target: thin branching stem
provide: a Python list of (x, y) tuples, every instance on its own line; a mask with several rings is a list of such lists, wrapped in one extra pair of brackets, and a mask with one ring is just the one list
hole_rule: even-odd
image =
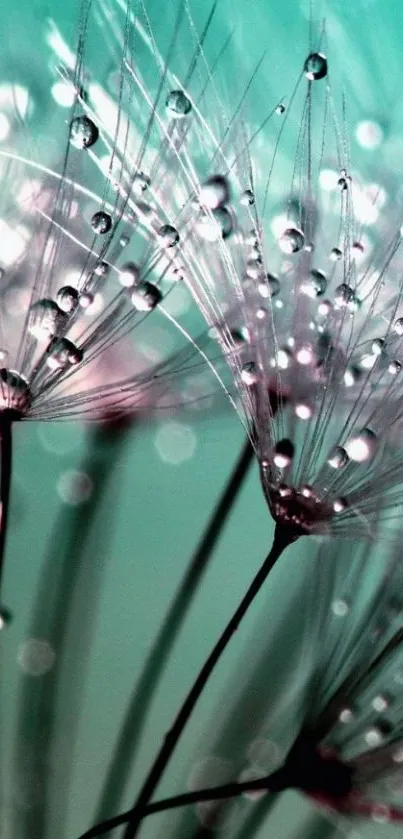
[(269, 553), (234, 613), (204, 664), (183, 703), (177, 715), (171, 728), (165, 736), (161, 747), (140, 792), (134, 807), (133, 812), (124, 834), (124, 839), (134, 839), (143, 816), (144, 810), (152, 797), (159, 782), (167, 767), (185, 727), (214, 669), (269, 574), (277, 560), (286, 548), (295, 538), (294, 534), (277, 524), (272, 547)]
[(12, 470), (12, 419), (4, 411), (0, 416), (0, 459), (1, 463), (0, 470), (0, 591), (2, 582), (4, 566), (7, 533), (9, 512), (9, 505)]

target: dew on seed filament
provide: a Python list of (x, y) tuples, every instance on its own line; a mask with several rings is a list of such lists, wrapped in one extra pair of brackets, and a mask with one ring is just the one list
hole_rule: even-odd
[(290, 465), (292, 461), (294, 454), (294, 446), (292, 442), (288, 439), (284, 438), (277, 443), (274, 448), (274, 463), (278, 468), (283, 469)]
[(339, 498), (334, 500), (333, 505), (332, 505), (334, 513), (339, 514), (345, 511), (348, 507), (348, 503), (346, 499), (343, 498)]
[(340, 711), (339, 716), (339, 721), (344, 724), (347, 724), (353, 722), (355, 716), (353, 710), (349, 707), (345, 707)]
[(112, 226), (112, 217), (107, 213), (103, 211), (99, 211), (94, 213), (91, 219), (91, 226), (96, 234), (103, 235), (107, 233), (111, 230)]
[(262, 260), (259, 255), (255, 258), (247, 260), (246, 267), (246, 273), (249, 278), (254, 279), (260, 279), (264, 280), (265, 274)]
[(378, 338), (380, 339), (375, 339), (372, 343), (371, 349), (372, 353), (376, 356), (380, 356), (385, 349), (385, 345), (386, 345), (385, 341), (386, 340)]
[(12, 616), (11, 612), (4, 607), (0, 607), (0, 631), (10, 624), (12, 620)]
[(351, 177), (350, 177), (345, 169), (341, 169), (339, 177), (337, 181), (337, 186), (341, 189), (339, 190), (344, 191), (348, 190), (348, 189), (351, 184)]
[(95, 144), (99, 136), (99, 132), (97, 127), (89, 117), (82, 115), (73, 119), (70, 124), (70, 135), (69, 139), (71, 144), (76, 148), (81, 150), (89, 148)]
[(356, 300), (356, 296), (353, 288), (351, 288), (348, 284), (342, 283), (335, 289), (334, 298), (334, 303), (336, 308), (340, 309), (349, 308), (350, 311), (354, 307)]
[(241, 205), (246, 206), (251, 206), (255, 203), (255, 199), (253, 191), (249, 189), (246, 189), (242, 194), (240, 198), (240, 201)]
[(331, 251), (329, 257), (330, 260), (334, 262), (341, 260), (343, 255), (341, 250), (337, 247), (333, 247)]
[(88, 309), (92, 304), (94, 301), (94, 295), (90, 292), (83, 292), (79, 297), (79, 303), (80, 307), (84, 309)]
[(29, 311), (28, 332), (38, 341), (48, 341), (55, 336), (65, 320), (65, 314), (54, 300), (46, 299), (38, 301), (31, 306)]
[(359, 434), (355, 435), (348, 440), (345, 445), (345, 449), (349, 458), (356, 463), (364, 463), (373, 457), (376, 451), (377, 438), (374, 432), (368, 428), (363, 428)]
[(283, 370), (287, 369), (290, 365), (292, 358), (292, 353), (287, 347), (283, 347), (278, 350), (276, 357), (273, 360), (272, 366), (276, 367)]
[(378, 726), (373, 726), (368, 728), (364, 736), (366, 744), (372, 748), (379, 747), (382, 743), (384, 738), (382, 730)]
[(248, 386), (252, 386), (257, 383), (258, 379), (258, 374), (256, 366), (254, 362), (248, 362), (243, 365), (241, 373), (241, 378), (244, 383)]
[(144, 193), (147, 190), (151, 183), (151, 178), (143, 172), (139, 171), (134, 175), (132, 183), (132, 188), (135, 193), (140, 194)]
[(131, 288), (139, 284), (140, 276), (140, 270), (139, 266), (132, 262), (127, 262), (119, 271), (118, 280), (121, 285), (126, 288)]
[(219, 207), (209, 213), (200, 213), (197, 219), (195, 226), (198, 234), (207, 241), (211, 242), (215, 242), (221, 239), (225, 239), (229, 237), (233, 231), (234, 225), (232, 215), (226, 207)]
[(182, 118), (189, 114), (192, 108), (191, 102), (182, 90), (172, 90), (168, 95), (166, 99), (166, 108), (170, 117), (177, 119)]
[(322, 80), (327, 74), (327, 58), (321, 53), (311, 53), (304, 62), (304, 72), (306, 77), (311, 81)]
[(275, 113), (278, 115), (283, 115), (286, 109), (285, 105), (281, 103), (280, 103), (276, 106), (275, 111)]
[(281, 286), (279, 281), (277, 277), (269, 273), (264, 281), (261, 281), (258, 285), (258, 290), (259, 294), (262, 298), (266, 299), (277, 296), (280, 291)]
[(401, 366), (402, 366), (400, 362), (396, 360), (393, 360), (388, 366), (388, 372), (392, 375), (397, 375), (401, 370)]
[(372, 707), (376, 712), (383, 713), (389, 708), (390, 704), (390, 700), (388, 696), (381, 694), (377, 694), (374, 698), (371, 703)]
[(295, 405), (295, 413), (298, 418), (302, 420), (306, 421), (312, 418), (313, 412), (311, 406), (304, 403), (300, 403)]
[(102, 277), (106, 276), (109, 270), (109, 265), (105, 262), (100, 261), (102, 262), (97, 263), (97, 264), (93, 270), (93, 273), (97, 276)]
[(173, 247), (178, 244), (180, 237), (178, 232), (176, 228), (168, 224), (159, 227), (158, 234), (160, 241), (161, 247), (168, 248)]
[(209, 178), (200, 188), (199, 197), (200, 204), (204, 207), (209, 209), (214, 210), (228, 203), (230, 196), (229, 185), (225, 177), (220, 175), (216, 175)]
[(287, 254), (292, 254), (301, 250), (304, 245), (304, 233), (298, 228), (294, 227), (290, 227), (283, 232), (278, 241), (279, 246), (282, 251)]
[(308, 277), (301, 282), (300, 292), (313, 299), (320, 296), (325, 293), (327, 286), (327, 280), (325, 274), (321, 271), (313, 268), (310, 272)]
[(339, 469), (343, 467), (348, 464), (349, 458), (347, 452), (344, 448), (340, 446), (336, 446), (332, 453), (330, 455), (327, 461), (328, 465), (335, 469)]
[(59, 307), (64, 313), (69, 314), (75, 311), (78, 305), (79, 299), (79, 295), (77, 289), (71, 286), (63, 286), (58, 290), (56, 299)]
[(350, 609), (348, 604), (346, 600), (340, 598), (333, 601), (331, 607), (333, 614), (337, 617), (344, 617), (348, 614)]
[(139, 284), (131, 294), (130, 299), (136, 310), (144, 312), (151, 311), (162, 301), (162, 294), (158, 288), (153, 284), (149, 282), (144, 282)]
[(403, 336), (403, 318), (398, 318), (395, 322), (393, 327), (395, 332), (399, 337)]
[(28, 381), (16, 371), (3, 367), (0, 371), (0, 411), (10, 411), (18, 416), (22, 416), (26, 414), (29, 409), (31, 401), (31, 393)]
[(47, 354), (46, 363), (49, 368), (54, 371), (62, 369), (66, 369), (70, 367), (78, 364), (82, 361), (83, 353), (81, 349), (77, 347), (74, 343), (66, 338), (54, 338), (47, 349)]
[(296, 353), (295, 357), (297, 362), (302, 366), (306, 366), (314, 364), (316, 360), (316, 356), (315, 351), (312, 345), (308, 344), (303, 344)]

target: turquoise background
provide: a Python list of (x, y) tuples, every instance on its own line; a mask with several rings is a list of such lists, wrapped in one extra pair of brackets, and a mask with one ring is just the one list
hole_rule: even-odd
[[(195, 417), (192, 410), (174, 419), (195, 448), (190, 458), (176, 465), (162, 461), (155, 441), (168, 416), (135, 426), (118, 440), (91, 449), (90, 432), (78, 424), (23, 424), (15, 430), (15, 474), (4, 595), (16, 618), (1, 638), (1, 764), (2, 770), (1, 839), (73, 839), (91, 823), (117, 731), (133, 687), (159, 627), (241, 447), (244, 438), (238, 419), (220, 405)], [(388, 185), (397, 202), (403, 165), (403, 104), (401, 86), (403, 63), (403, 14), (398, 1), (332, 0), (315, 5), (315, 20), (326, 14), (327, 51), (331, 60), (332, 86), (345, 92), (348, 124), (353, 132), (357, 119), (376, 119), (385, 129), (385, 141), (380, 152), (365, 152), (352, 140), (352, 156), (361, 174)], [(253, 467), (178, 638), (158, 692), (151, 705), (133, 772), (121, 803), (128, 806), (186, 690), (268, 549), (273, 529)], [(225, 0), (219, 3), (213, 30), (219, 40), (235, 25), (235, 31), (222, 78), (222, 90), (242, 89), (264, 49), (268, 56), (257, 79), (248, 106), (251, 123), (292, 89), (308, 48), (308, 4), (290, 0)], [(309, 548), (301, 542), (290, 550), (250, 612), (218, 668), (184, 736), (158, 793), (164, 796), (182, 790), (193, 766), (213, 752), (215, 710), (230, 698), (234, 677), (242, 683), (244, 662), (252, 650), (270, 641), (270, 614), (277, 615), (282, 593), (299, 584)], [(51, 16), (68, 36), (79, 8), (76, 3), (2, 2), (0, 16), (3, 46), (0, 62), (2, 78), (26, 84), (36, 105), (28, 129), (39, 156), (53, 153), (64, 128), (64, 114), (49, 97), (50, 62), (43, 34), (45, 18)], [(62, 673), (52, 734), (53, 758), (43, 771), (50, 816), (43, 834), (30, 823), (43, 793), (38, 787), (39, 770), (30, 752), (38, 721), (34, 709), (42, 678), (51, 686), (57, 667), (44, 676), (24, 676), (18, 657), (23, 643), (34, 632), (43, 639), (53, 632), (64, 606), (52, 596), (67, 548), (73, 557), (77, 548), (68, 541), (82, 514), (81, 528), (86, 527), (94, 497), (105, 476), (111, 478), (86, 545), (69, 608), (66, 643), (55, 649), (57, 664)], [(259, 835), (275, 838), (326, 835), (324, 823), (309, 821), (313, 808), (297, 794), (289, 793), (276, 807)], [(65, 470), (87, 470), (95, 467), (93, 498), (79, 508), (63, 504), (56, 488)], [(282, 661), (291, 660), (299, 675), (309, 645), (296, 657), (299, 613), (294, 611), (279, 641)], [(151, 837), (181, 828), (192, 834), (196, 825), (172, 817), (149, 819), (143, 834)], [(161, 41), (174, 4), (151, 0), (147, 5)], [(206, 2), (190, 0), (190, 8), (199, 27), (206, 16)], [(388, 831), (384, 826), (366, 824), (358, 833), (374, 839)], [(66, 793), (63, 763), (66, 754), (71, 761), (70, 785)], [(260, 164), (265, 167), (264, 148), (257, 146)], [(186, 64), (186, 44), (177, 62)], [(98, 43), (100, 64), (104, 45)], [(268, 658), (268, 680), (273, 678)]]

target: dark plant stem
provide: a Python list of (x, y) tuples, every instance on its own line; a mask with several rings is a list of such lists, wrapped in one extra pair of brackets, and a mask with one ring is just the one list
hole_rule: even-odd
[(8, 527), (10, 494), (12, 470), (12, 422), (5, 412), (0, 417), (0, 459), (1, 463), (0, 470), (0, 567), (0, 594), (3, 575), (5, 556), (5, 550)]
[[(218, 787), (212, 787), (183, 794), (170, 798), (160, 800), (147, 805), (144, 809), (141, 819), (156, 813), (204, 802), (208, 802), (236, 798), (245, 793), (263, 789), (268, 793), (272, 792), (272, 788), (277, 792), (282, 790), (284, 770), (280, 769), (269, 776), (251, 781), (229, 783)], [(133, 808), (105, 821), (93, 827), (78, 838), (80, 839), (93, 839), (127, 822), (134, 812)]]
[(149, 802), (173, 754), (174, 750), (200, 696), (221, 656), (238, 628), (242, 620), (267, 578), (275, 563), (285, 549), (295, 539), (295, 534), (277, 524), (272, 547), (269, 553), (240, 603), (201, 669), (181, 708), (171, 728), (167, 733), (159, 752), (144, 783), (133, 809), (133, 814), (124, 833), (124, 839), (134, 839), (142, 818), (145, 808)]
[(102, 793), (98, 810), (94, 820), (101, 821), (117, 809), (125, 781), (129, 774), (133, 757), (143, 729), (152, 698), (155, 694), (179, 632), (200, 582), (246, 478), (254, 457), (254, 450), (248, 438), (243, 447), (233, 470), (187, 569), (171, 605), (164, 619), (145, 663), (139, 680), (135, 687), (119, 734)]

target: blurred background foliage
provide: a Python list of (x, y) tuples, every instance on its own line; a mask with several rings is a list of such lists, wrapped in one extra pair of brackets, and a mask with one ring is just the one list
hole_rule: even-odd
[[(133, 689), (165, 615), (243, 443), (242, 430), (234, 415), (213, 405), (172, 417), (163, 415), (105, 436), (79, 424), (23, 424), (16, 429), (15, 477), (4, 596), (14, 615), (14, 621), (1, 636), (0, 716), (1, 724), (1, 770), (0, 837), (9, 839), (73, 839), (92, 822), (118, 730)], [(299, 628), (305, 596), (295, 602), (295, 592), (304, 590), (311, 605), (315, 582), (309, 571), (315, 546), (302, 541), (288, 551), (226, 652), (184, 735), (158, 792), (162, 797), (182, 790), (205, 758), (234, 760), (236, 742), (213, 753), (216, 711), (220, 706), (219, 726), (223, 728), (223, 709), (232, 707), (235, 680), (246, 707), (238, 706), (239, 742), (245, 743), (256, 707), (273, 701), (272, 681), (286, 661), (290, 690), (296, 690), (309, 657), (316, 654)], [(329, 57), (333, 90), (344, 95), (352, 158), (362, 177), (380, 182), (394, 203), (402, 202), (403, 142), (403, 102), (401, 97), (403, 18), (398, 0), (317, 0), (314, 18), (327, 17), (324, 47)], [(266, 552), (273, 531), (254, 468), (247, 480), (173, 648), (162, 683), (151, 703), (130, 779), (120, 803), (128, 807), (188, 687)], [(214, 26), (218, 44), (235, 28), (220, 78), (223, 95), (243, 88), (263, 50), (267, 50), (266, 73), (254, 87), (247, 116), (255, 124), (270, 107), (292, 90), (307, 51), (309, 3), (304, 0), (219, 0)], [(79, 7), (78, 1), (3, 0), (0, 10), (1, 31), (0, 84), (19, 84), (28, 91), (30, 104), (21, 131), (29, 138), (31, 159), (55, 162), (66, 130), (66, 111), (51, 98), (52, 62), (44, 31), (52, 18), (72, 44)], [(258, 836), (300, 839), (333, 836), (334, 827), (297, 793), (287, 793), (273, 806)], [(194, 813), (151, 817), (143, 827), (144, 836), (195, 834), (198, 823)], [(172, 25), (170, 1), (146, 0), (160, 45)], [(366, 149), (355, 139), (358, 121), (375, 120), (384, 132), (381, 149)], [(251, 696), (245, 695), (245, 663), (254, 653), (262, 662), (262, 675)], [(371, 824), (354, 826), (355, 834), (374, 838), (395, 830)], [(206, 17), (206, 0), (189, 0), (190, 9), (199, 28)], [(175, 72), (187, 65), (193, 45), (181, 42)], [(101, 68), (106, 66), (102, 41), (90, 45)], [(266, 149), (257, 142), (255, 150), (260, 167), (269, 166)], [(206, 47), (207, 60), (213, 59), (216, 45), (211, 37)], [(285, 166), (292, 164), (291, 149), (281, 148)], [(291, 601), (288, 619), (282, 625), (279, 612)], [(220, 827), (219, 834), (238, 835), (234, 826)], [(275, 647), (270, 650), (271, 626), (276, 626)], [(290, 709), (290, 731), (295, 723), (296, 709)], [(242, 809), (264, 806), (241, 801)], [(244, 835), (252, 837), (253, 821)]]

